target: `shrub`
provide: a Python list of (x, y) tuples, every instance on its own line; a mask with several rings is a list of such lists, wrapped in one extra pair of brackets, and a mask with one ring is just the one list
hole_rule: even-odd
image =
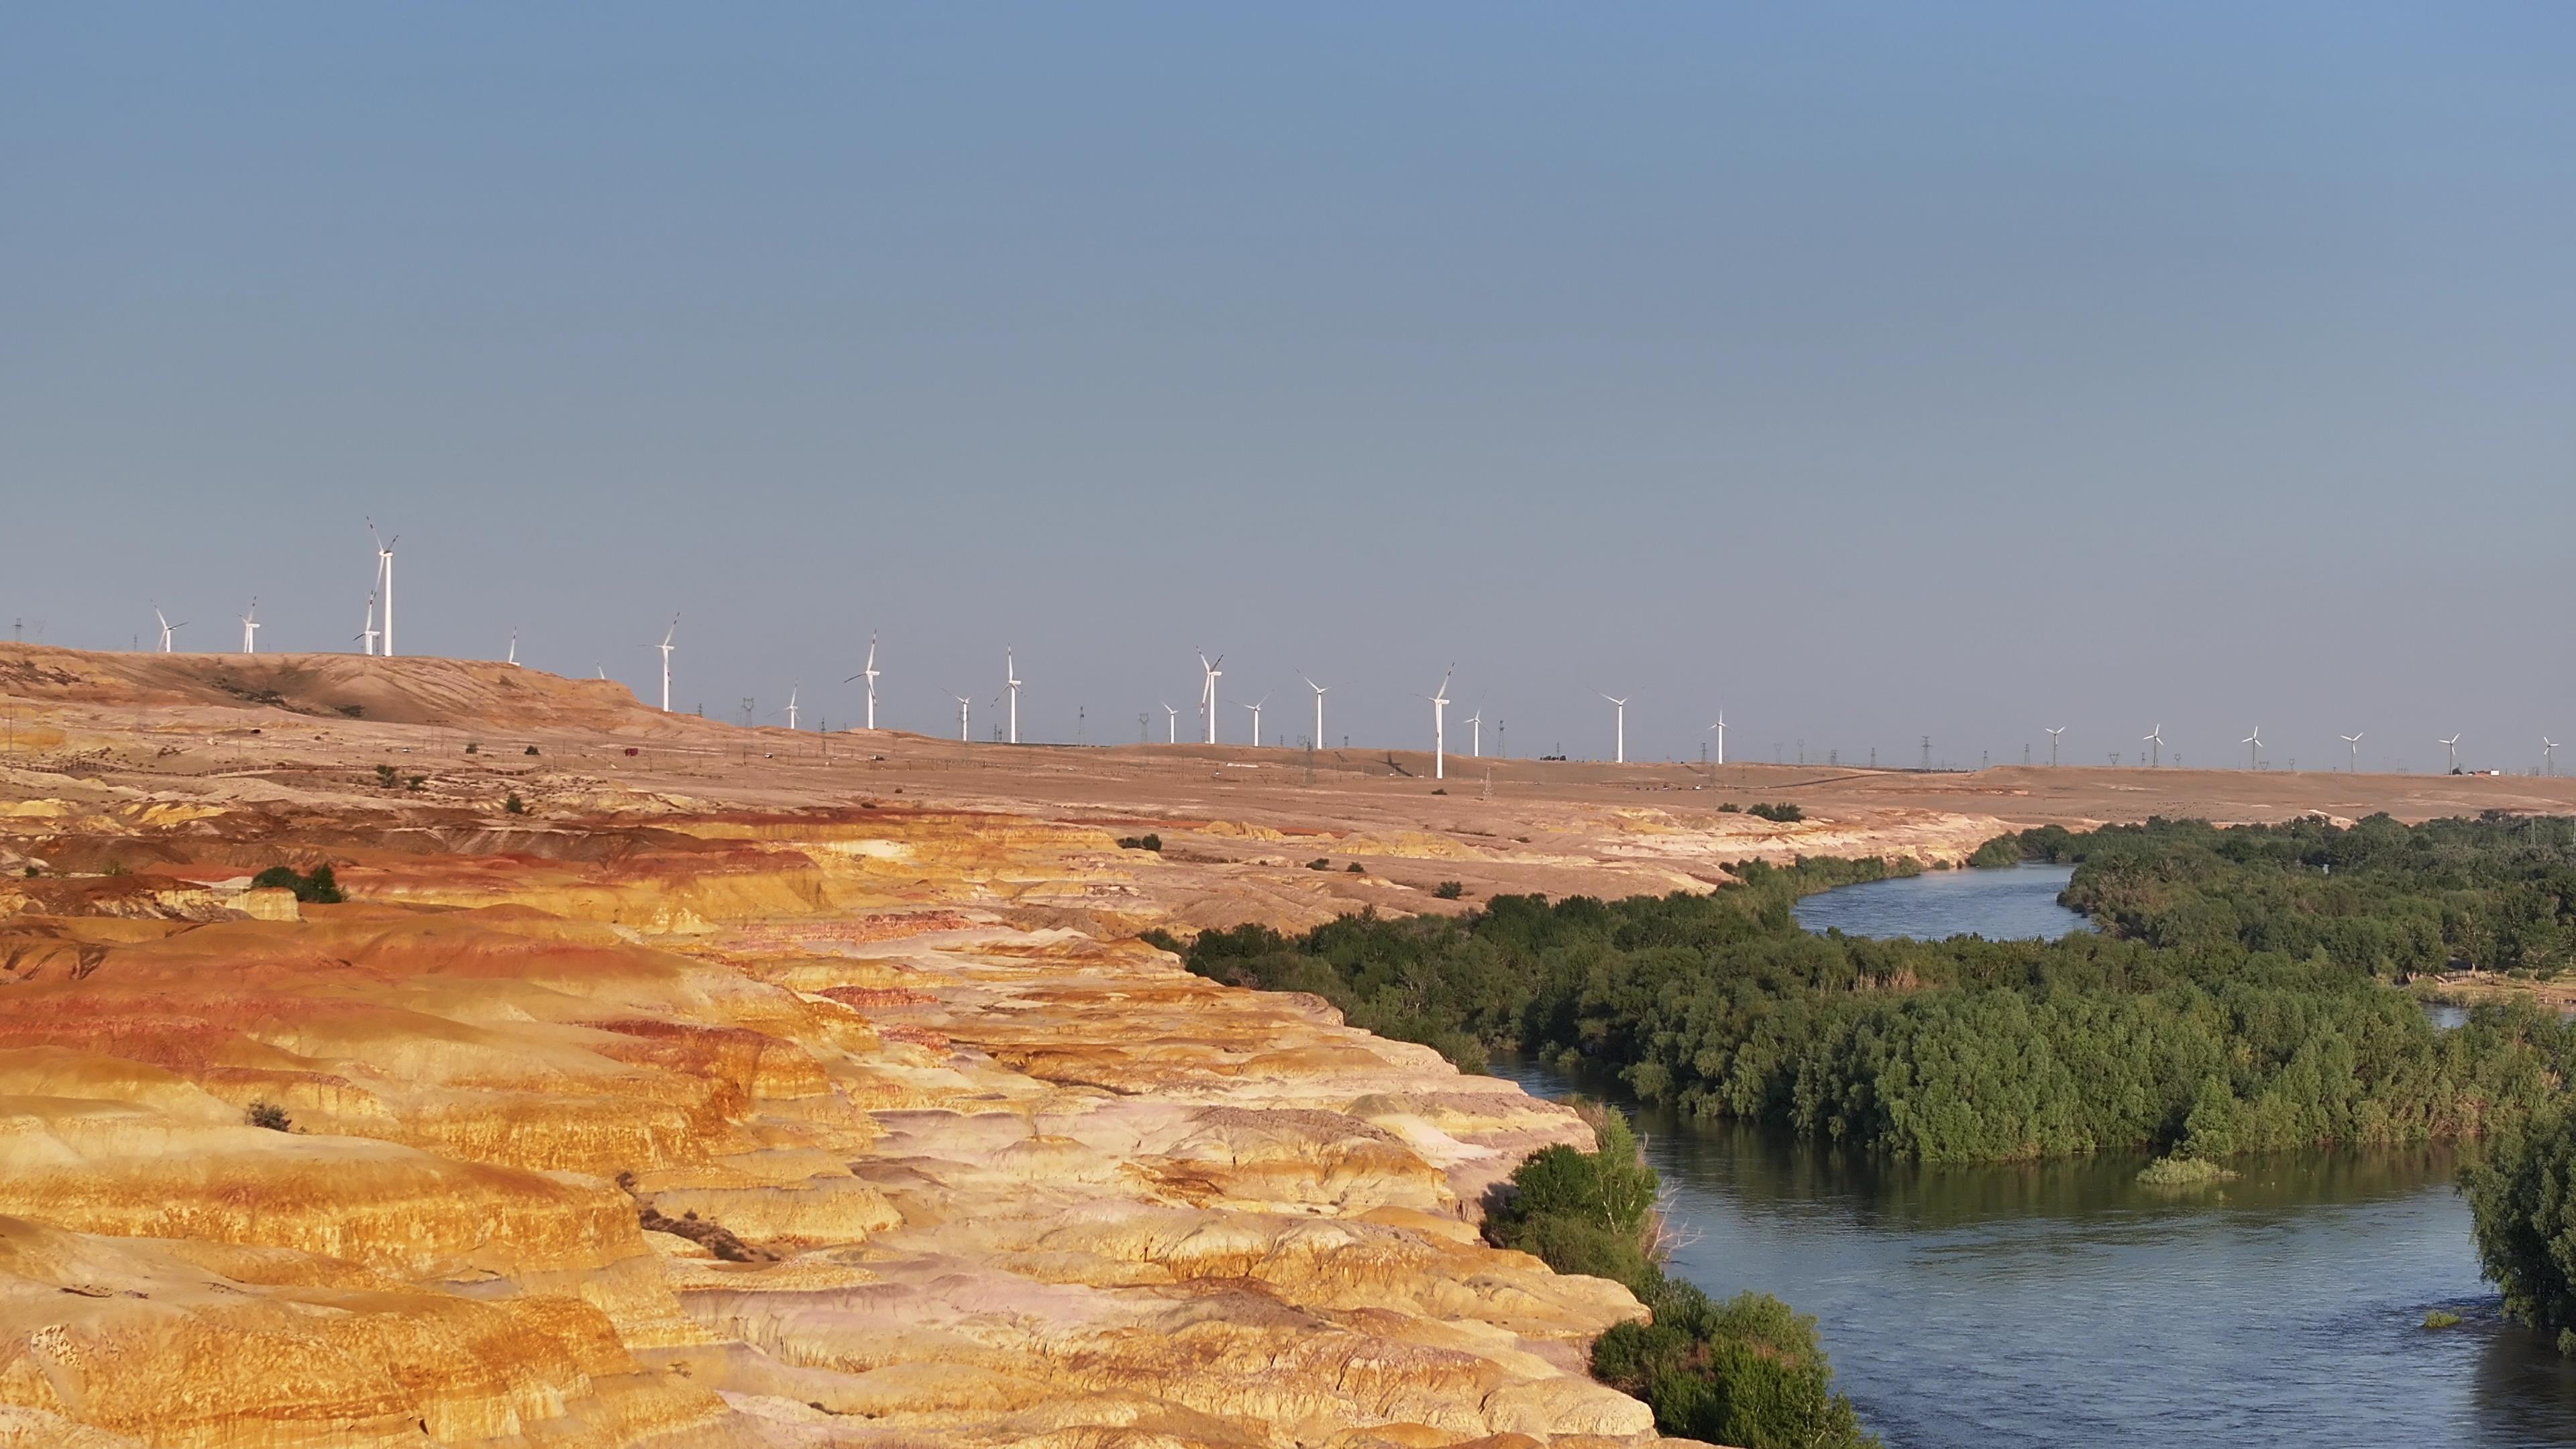
[(1805, 819), (1802, 808), (1793, 803), (1756, 803), (1746, 807), (1745, 813), (1777, 823), (1795, 823)]
[(315, 867), (309, 874), (298, 873), (290, 866), (273, 866), (263, 870), (252, 878), (253, 888), (288, 889), (300, 902), (330, 904), (343, 902), (345, 896), (337, 885), (333, 867), (327, 863)]
[(1138, 850), (1158, 853), (1164, 848), (1158, 834), (1149, 834), (1141, 836), (1120, 838), (1117, 843), (1120, 849)]
[(479, 754), (479, 744), (472, 742), (468, 742), (464, 747), (464, 753), (470, 755)]
[(517, 815), (525, 815), (527, 806), (517, 793), (513, 792), (508, 795), (503, 803), (503, 808), (506, 813)]
[(1463, 883), (1455, 880), (1440, 882), (1434, 889), (1433, 894), (1436, 898), (1446, 900), (1455, 900), (1462, 897), (1465, 889)]
[(2555, 1111), (2535, 1116), (2527, 1125), (2501, 1134), (2480, 1162), (2462, 1171), (2461, 1184), (2471, 1202), (2474, 1238), (2484, 1277), (2499, 1284), (2505, 1314), (2555, 1339), (2559, 1352), (2576, 1357), (2576, 1234), (2576, 1117)]
[(34, 864), (29, 864), (23, 867), (22, 875), (27, 878), (35, 878), (41, 875), (41, 868)]
[(1445, 787), (1436, 787), (1428, 793), (1436, 795), (1444, 796), (1448, 794)]
[(1733, 802), (1724, 802), (1717, 806), (1718, 813), (1742, 813), (1742, 807)]
[(377, 785), (389, 789), (395, 787), (399, 784), (398, 774), (392, 765), (381, 763), (374, 766)]
[(524, 754), (528, 756), (538, 756), (540, 753), (538, 746), (531, 744), (525, 748)]
[(1307, 863), (1307, 869), (1317, 871), (1327, 871), (1331, 869), (1329, 860), (1323, 857), (1319, 857)]
[(1967, 865), (1976, 868), (1999, 868), (2019, 865), (2024, 858), (2019, 835), (2008, 834), (1986, 841), (1968, 858)]
[(262, 1100), (251, 1102), (245, 1113), (245, 1120), (248, 1125), (281, 1132), (289, 1132), (293, 1130), (291, 1118), (283, 1108)]
[(2427, 1312), (2420, 1325), (2425, 1329), (2432, 1330), (2444, 1329), (2458, 1326), (2463, 1320), (2459, 1314), (2438, 1308)]
[(1152, 928), (1139, 933), (1137, 939), (1147, 945), (1178, 955), (1185, 955), (1188, 949), (1187, 945), (1166, 931), (1159, 928)]
[(1348, 864), (1346, 868), (1347, 872), (1353, 874), (1365, 874), (1365, 868), (1358, 862), (1355, 861)]
[(425, 786), (427, 776), (422, 775), (415, 775), (408, 778), (406, 782), (406, 789), (410, 791), (419, 791)]
[(1497, 1245), (1535, 1253), (1557, 1271), (1613, 1278), (1632, 1289), (1654, 1314), (1650, 1322), (1619, 1324), (1596, 1341), (1591, 1364), (1595, 1378), (1649, 1403), (1661, 1432), (1760, 1449), (1875, 1449), (1847, 1397), (1831, 1392), (1831, 1367), (1817, 1340), (1815, 1322), (1768, 1295), (1747, 1292), (1720, 1306), (1694, 1285), (1668, 1277), (1655, 1259), (1662, 1240), (1655, 1205), (1658, 1176), (1642, 1159), (1637, 1140), (1622, 1115), (1610, 1110), (1593, 1119), (1600, 1146), (1590, 1155), (1554, 1145), (1527, 1158), (1487, 1214), (1486, 1236)]

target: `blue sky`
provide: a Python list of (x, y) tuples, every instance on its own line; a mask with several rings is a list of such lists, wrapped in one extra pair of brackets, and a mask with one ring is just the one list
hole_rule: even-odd
[(2310, 767), (2364, 728), (2364, 763), (2431, 768), (2456, 729), (2467, 762), (2521, 768), (2576, 722), (2567, 577), (2576, 485), (2576, 13), (2556, 6), (2011, 6), (824, 7), (418, 8), (14, 7), (0, 22), (0, 609), (59, 643), (125, 648), (161, 603), (209, 648), (256, 592), (268, 648), (350, 648), (366, 592), (366, 515), (400, 531), (404, 650), (498, 656), (515, 626), (526, 661), (647, 684), (663, 624), (682, 613), (679, 696), (723, 716), (803, 684), (808, 719), (850, 720), (866, 632), (883, 632), (887, 723), (952, 728), (951, 690), (991, 697), (1016, 646), (1030, 735), (1133, 740), (1137, 714), (1194, 697), (1194, 648), (1226, 653), (1228, 700), (1273, 694), (1269, 731), (1302, 729), (1300, 669), (1336, 687), (1331, 733), (1365, 744), (1427, 743), (1426, 693), (1454, 660), (1454, 697), (1506, 722), (1513, 751), (1608, 752), (1609, 692), (1629, 694), (1632, 757), (1691, 756), (1721, 706), (1740, 756), (1791, 754), (2004, 760), (2066, 723), (2069, 756), (2103, 760), (2157, 723), (2189, 763), (2239, 761), (2249, 725)]

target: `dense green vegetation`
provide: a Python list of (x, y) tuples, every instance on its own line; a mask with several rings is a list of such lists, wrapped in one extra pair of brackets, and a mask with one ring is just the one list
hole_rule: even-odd
[(1237, 984), (1320, 994), (1372, 1032), (1428, 1044), (1470, 1069), (1504, 1047), (1615, 1069), (1641, 1098), (1924, 1160), (2002, 1160), (2136, 1147), (2198, 1160), (2324, 1143), (2387, 1143), (2475, 1135), (2521, 1121), (2555, 1095), (2576, 1041), (2556, 1017), (2527, 1007), (2479, 1006), (2464, 1027), (2440, 1031), (2393, 982), (2454, 965), (2549, 973), (2576, 947), (2576, 858), (2565, 823), (2490, 818), (2407, 826), (2379, 817), (2342, 830), (2320, 821), (2222, 830), (2195, 821), (2009, 837), (1980, 853), (1989, 861), (2027, 856), (2078, 863), (2066, 897), (2105, 928), (2056, 942), (1870, 941), (1800, 931), (1790, 912), (1798, 895), (1899, 870), (1877, 860), (1735, 866), (1737, 888), (1617, 902), (1504, 896), (1461, 918), (1347, 917), (1293, 939), (1257, 926), (1203, 934), (1185, 952), (1192, 970)]
[(1662, 1270), (1656, 1173), (1643, 1162), (1634, 1135), (1617, 1111), (1585, 1113), (1595, 1128), (1599, 1147), (1589, 1155), (1561, 1145), (1545, 1148), (1525, 1161), (1487, 1215), (1486, 1236), (1498, 1245), (1534, 1253), (1558, 1271), (1611, 1278), (1628, 1286), (1653, 1311), (1651, 1322), (1619, 1324), (1595, 1342), (1591, 1367), (1595, 1377), (1650, 1404), (1661, 1432), (1754, 1449), (1875, 1449), (1878, 1440), (1862, 1432), (1849, 1399), (1831, 1391), (1831, 1367), (1818, 1342), (1815, 1324), (1768, 1295), (1746, 1293), (1723, 1304)]
[(252, 878), (253, 888), (276, 888), (290, 890), (301, 903), (340, 903), (345, 898), (337, 885), (333, 868), (326, 863), (315, 867), (309, 874), (296, 872), (292, 867), (283, 865), (267, 867)]
[(2506, 1314), (2555, 1337), (2560, 1353), (2576, 1356), (2576, 1116), (2551, 1110), (2520, 1128), (2502, 1133), (2479, 1162), (2462, 1172), (2462, 1183), (2473, 1209), (2473, 1232), (2484, 1275), (2500, 1285)]

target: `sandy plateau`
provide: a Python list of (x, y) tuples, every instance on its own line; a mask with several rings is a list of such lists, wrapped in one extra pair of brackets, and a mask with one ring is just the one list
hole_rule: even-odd
[[(10, 647), (0, 669), (0, 1446), (1219, 1446), (1653, 1443), (1646, 1409), (1584, 1376), (1588, 1341), (1639, 1308), (1623, 1289), (1481, 1245), (1479, 1201), (1529, 1150), (1590, 1135), (1566, 1110), (1345, 1026), (1318, 1000), (1218, 988), (1134, 939), (1139, 930), (1465, 907), (1499, 890), (1610, 894), (1719, 888), (1728, 860), (1861, 851), (1954, 860), (2008, 825), (2191, 813), (2232, 819), (2576, 804), (2562, 782), (2079, 770), (1955, 775), (1460, 761), (1436, 790), (1421, 755), (1238, 749), (972, 747), (902, 734), (741, 730), (640, 708), (621, 687), (487, 664), (320, 656), (104, 655)], [(249, 888), (263, 867), (332, 865), (345, 904)], [(1714, 808), (1755, 799), (1798, 800), (1812, 818), (1783, 826)]]

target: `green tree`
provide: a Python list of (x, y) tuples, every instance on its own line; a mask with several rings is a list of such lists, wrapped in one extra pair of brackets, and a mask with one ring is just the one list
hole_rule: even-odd
[(2506, 1314), (2554, 1338), (2560, 1353), (2576, 1356), (2576, 1116), (2553, 1111), (2499, 1137), (2479, 1163), (2462, 1171), (2462, 1183), (2473, 1212), (2473, 1236), (2485, 1277), (2499, 1284)]

